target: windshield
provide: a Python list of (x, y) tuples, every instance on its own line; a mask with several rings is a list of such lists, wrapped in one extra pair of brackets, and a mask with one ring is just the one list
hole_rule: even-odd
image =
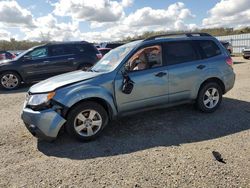
[(16, 56), (13, 60), (17, 60), (24, 56), (25, 55), (32, 50), (34, 49), (32, 48), (30, 49), (29, 49), (25, 51), (22, 52)]
[(120, 63), (129, 53), (140, 41), (135, 41), (122, 46), (112, 50), (108, 53), (98, 62), (97, 63), (90, 71), (99, 72), (109, 72), (115, 69)]

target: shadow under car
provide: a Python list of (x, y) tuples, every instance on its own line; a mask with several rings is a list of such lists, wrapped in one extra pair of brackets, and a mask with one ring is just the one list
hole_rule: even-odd
[(197, 142), (209, 140), (229, 135), (246, 130), (250, 129), (250, 102), (242, 101), (225, 97), (221, 106), (216, 112), (210, 114), (202, 113), (194, 109), (192, 105), (184, 105), (171, 108), (151, 111), (133, 115), (110, 123), (105, 129), (102, 135), (94, 141), (82, 143), (68, 137), (69, 135), (62, 133), (54, 143), (49, 143), (39, 140), (37, 146), (39, 151), (49, 156), (53, 156), (63, 158), (68, 158), (78, 160), (101, 157), (105, 157), (130, 153), (160, 146), (166, 147), (171, 146), (177, 146), (181, 144)]

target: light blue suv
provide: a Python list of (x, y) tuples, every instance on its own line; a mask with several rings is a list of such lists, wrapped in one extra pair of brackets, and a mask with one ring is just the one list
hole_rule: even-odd
[(60, 130), (64, 127), (70, 135), (82, 141), (92, 139), (98, 136), (109, 122), (115, 118), (138, 112), (156, 108), (173, 106), (185, 103), (195, 103), (198, 109), (204, 112), (214, 112), (219, 106), (222, 99), (222, 95), (229, 91), (233, 87), (235, 80), (235, 75), (233, 71), (233, 63), (226, 49), (222, 46), (220, 42), (210, 35), (205, 33), (182, 33), (156, 36), (143, 40), (132, 42), (115, 49), (106, 54), (94, 67), (87, 71), (78, 71), (56, 76), (41, 82), (31, 87), (27, 95), (22, 114), (22, 118), (27, 128), (33, 135), (43, 139), (52, 140), (56, 138)]

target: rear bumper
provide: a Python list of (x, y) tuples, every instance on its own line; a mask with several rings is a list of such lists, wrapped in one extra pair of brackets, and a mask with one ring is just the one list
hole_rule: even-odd
[(246, 51), (248, 52), (243, 52), (243, 57), (248, 57), (246, 58), (250, 57), (250, 51)]
[(61, 117), (58, 113), (51, 109), (40, 111), (34, 111), (28, 108), (24, 108), (21, 117), (26, 127), (33, 136), (50, 141), (56, 139), (58, 133), (63, 125), (66, 121), (63, 117)]
[(235, 80), (236, 76), (234, 72), (230, 73), (224, 76), (225, 91), (225, 93), (226, 93), (233, 88), (234, 84), (235, 84)]

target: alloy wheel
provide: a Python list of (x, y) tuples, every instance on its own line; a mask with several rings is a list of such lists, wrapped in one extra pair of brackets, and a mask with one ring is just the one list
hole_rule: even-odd
[(210, 109), (215, 108), (218, 103), (220, 99), (220, 97), (218, 89), (214, 88), (209, 88), (205, 93), (203, 98), (203, 102), (206, 107)]
[(102, 123), (102, 118), (100, 114), (96, 111), (91, 109), (87, 110), (85, 110), (78, 114), (75, 119), (74, 122), (74, 127), (76, 132), (80, 135), (85, 137), (89, 137), (94, 135), (101, 129)]
[(18, 77), (13, 74), (6, 74), (2, 76), (1, 80), (1, 84), (4, 88), (8, 89), (12, 89), (18, 86), (19, 82)]

